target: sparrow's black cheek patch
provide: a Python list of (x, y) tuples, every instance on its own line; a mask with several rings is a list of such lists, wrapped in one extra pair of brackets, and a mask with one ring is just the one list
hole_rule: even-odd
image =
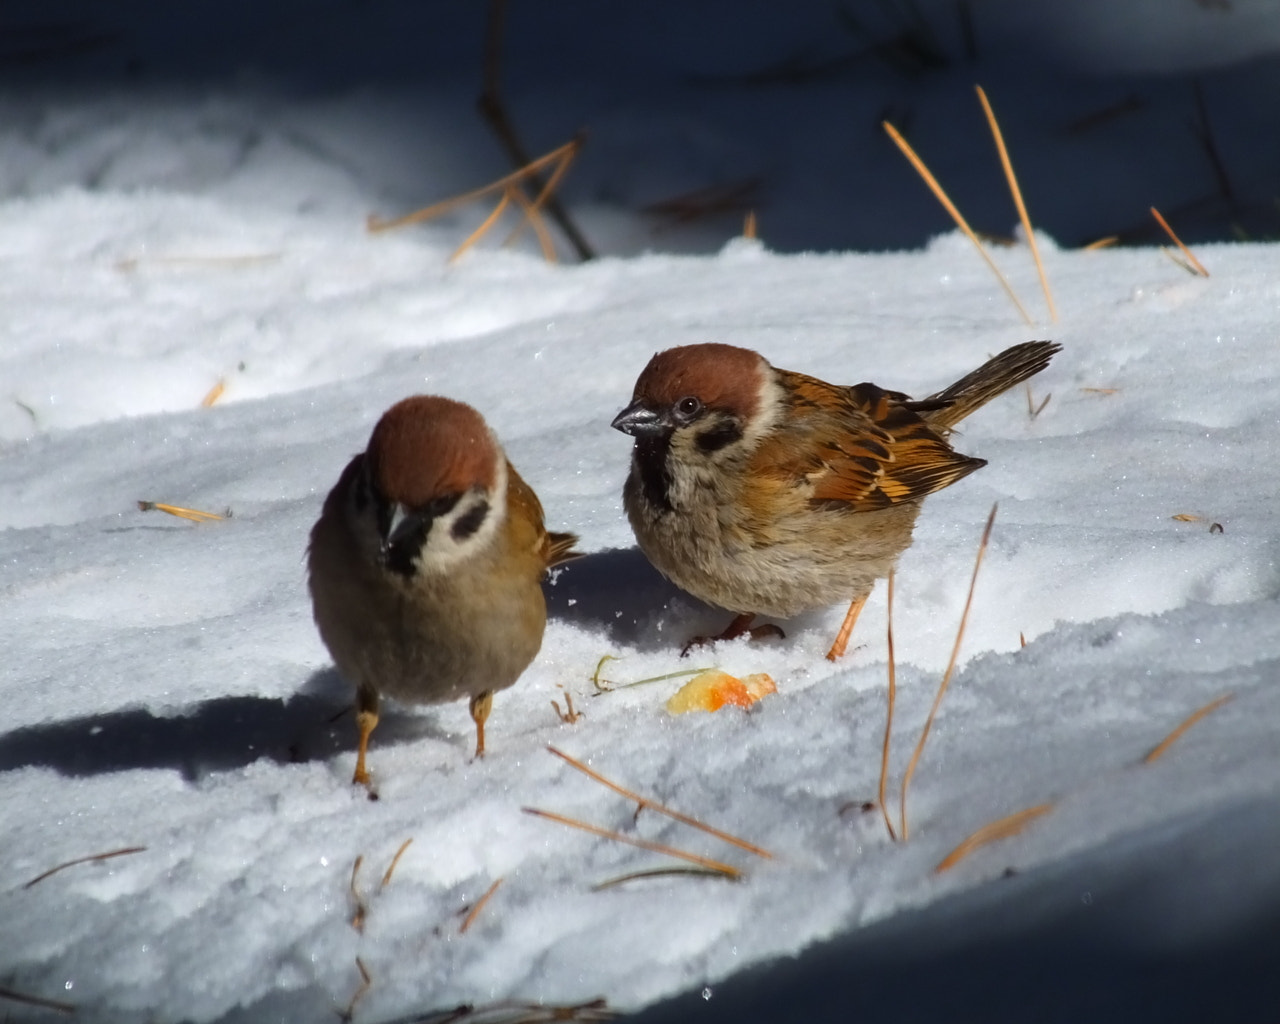
[(718, 451), (725, 447), (741, 440), (743, 436), (742, 429), (735, 420), (726, 420), (698, 434), (696, 438), (696, 444), (701, 451), (708, 454)]
[(489, 511), (489, 503), (481, 502), (470, 509), (456, 520), (451, 528), (450, 533), (455, 541), (460, 543), (475, 534), (484, 522)]

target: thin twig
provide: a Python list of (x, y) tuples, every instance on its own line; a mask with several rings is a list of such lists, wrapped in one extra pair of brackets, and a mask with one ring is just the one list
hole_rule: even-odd
[(892, 620), (895, 577), (894, 568), (890, 567), (887, 585), (887, 638), (888, 656), (887, 715), (882, 750), (882, 757), (878, 796), (879, 805), (891, 840), (896, 841), (897, 837), (887, 808), (886, 795), (892, 725), (896, 693), (896, 667)]
[(484, 894), (478, 899), (465, 918), (459, 928), (459, 934), (465, 933), (476, 920), (485, 906), (496, 892), (503, 881), (503, 877), (498, 877)]
[(385, 888), (390, 882), (395, 869), (401, 858), (413, 841), (412, 837), (405, 840), (398, 849), (382, 878), (380, 884), (380, 888)]
[(727, 864), (673, 847), (626, 835), (581, 821), (551, 812), (524, 806), (521, 811), (531, 815), (548, 819), (598, 836), (691, 862), (721, 873), (736, 880), (742, 877), (741, 871)]
[(1054, 804), (1050, 802), (1031, 807), (991, 822), (974, 832), (946, 856), (934, 869), (938, 873), (948, 870), (975, 850), (990, 843), (1018, 834), (1033, 820), (1053, 810)]
[(146, 851), (148, 847), (138, 846), (119, 849), (103, 853), (86, 856), (74, 859), (58, 865), (42, 873), (24, 884), (23, 888), (28, 889), (51, 876), (67, 868), (81, 864), (105, 860)]
[(985, 92), (979, 84), (975, 88), (992, 132), (1008, 184), (1017, 209), (1036, 266), (1047, 303), (1051, 321), (1057, 322), (1057, 312), (1047, 277), (1039, 252), (1031, 222), (999, 126)]
[(904, 841), (909, 837), (906, 807), (908, 788), (918, 763), (938, 709), (947, 689), (957, 661), (971, 606), (979, 571), (989, 540), (998, 506), (993, 504), (980, 541), (969, 588), (952, 652), (942, 680), (903, 779), (900, 802), (900, 832)]
[(882, 126), (903, 153), (961, 230), (976, 248), (1028, 325), (1033, 326), (1034, 322), (1018, 299), (1011, 286), (994, 262), (986, 249), (937, 181), (911, 146), (890, 122), (884, 121)]
[(547, 746), (549, 751), (589, 777), (629, 800), (638, 804), (640, 808), (652, 810), (681, 822), (754, 854), (767, 859), (772, 859), (772, 854), (760, 847), (711, 826), (697, 819), (679, 812), (630, 790), (615, 783), (573, 757), (552, 746)]
[(1235, 693), (1227, 693), (1217, 698), (1191, 714), (1145, 756), (1142, 763), (1149, 764), (1161, 757), (1182, 735), (1203, 718), (1233, 699)]
[(1194, 269), (1193, 272), (1205, 277), (1210, 277), (1209, 273), (1191, 251), (1180, 239), (1165, 219), (1153, 205), (1149, 210), (1169, 237), (1177, 246)]

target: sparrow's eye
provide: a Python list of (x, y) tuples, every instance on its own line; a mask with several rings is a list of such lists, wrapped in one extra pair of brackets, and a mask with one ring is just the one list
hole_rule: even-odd
[(677, 401), (675, 409), (678, 417), (685, 422), (690, 422), (699, 414), (702, 409), (702, 403), (696, 396), (687, 396)]

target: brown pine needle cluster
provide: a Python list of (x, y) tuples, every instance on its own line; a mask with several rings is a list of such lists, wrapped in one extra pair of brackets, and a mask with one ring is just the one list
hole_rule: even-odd
[[(449, 262), (456, 261), (491, 229), (509, 206), (521, 211), (521, 218), (503, 244), (512, 245), (526, 224), (532, 227), (538, 239), (544, 258), (549, 262), (557, 262), (554, 244), (541, 212), (566, 174), (582, 145), (581, 138), (576, 138), (523, 167), (485, 186), (440, 202), (395, 219), (385, 220), (370, 215), (366, 226), (370, 233), (378, 233), (430, 220), (459, 207), (495, 195), (499, 196), (498, 203), (481, 225), (450, 254)], [(525, 190), (526, 184), (535, 179), (546, 167), (552, 167), (551, 173), (535, 197), (531, 198)]]
[(29, 889), (42, 881), (68, 868), (86, 863), (97, 862), (146, 851), (148, 847), (142, 846), (123, 848), (97, 854), (80, 857), (60, 864), (41, 873), (24, 884), (23, 889)]
[[(959, 228), (975, 247), (1027, 324), (1031, 326), (1034, 322), (981, 241), (919, 156), (892, 124), (884, 120), (882, 126), (927, 185)], [(989, 125), (1014, 203), (1020, 218), (1045, 297), (1051, 322), (1058, 319), (1056, 308), (1030, 219), (999, 125), (984, 90), (976, 85), (976, 91)]]
[[(631, 836), (552, 812), (524, 806), (524, 813), (543, 818), (605, 838), (679, 859), (722, 877), (737, 880), (743, 877), (742, 871), (734, 866), (682, 849)], [(574, 758), (555, 748), (549, 746), (548, 750), (590, 778), (636, 804), (638, 812), (648, 809), (700, 830), (723, 841), (764, 858), (772, 858), (769, 852), (757, 846), (619, 785)], [(631, 878), (652, 877), (651, 873), (639, 872), (621, 879), (612, 880), (612, 885)]]
[(223, 520), (228, 517), (221, 514), (201, 511), (165, 503), (142, 500), (138, 500), (137, 505), (140, 511), (161, 511), (174, 516), (196, 522), (202, 522)]
[(615, 783), (577, 759), (554, 747), (548, 746), (547, 750), (590, 778), (638, 805), (639, 810), (652, 810), (711, 835), (723, 841), (764, 858), (771, 859), (773, 855), (762, 848), (675, 810)]
[(1150, 212), (1168, 236), (1178, 248), (1186, 259), (1185, 263), (1175, 257), (1167, 250), (1161, 249), (1176, 263), (1194, 275), (1209, 277), (1209, 273), (1191, 251), (1181, 240), (1158, 210), (1152, 205)]
[(1025, 322), (1032, 326), (1034, 322), (976, 234), (921, 159), (910, 145), (890, 122), (884, 121), (882, 126), (909, 161), (959, 228), (976, 248), (984, 261), (995, 276)]

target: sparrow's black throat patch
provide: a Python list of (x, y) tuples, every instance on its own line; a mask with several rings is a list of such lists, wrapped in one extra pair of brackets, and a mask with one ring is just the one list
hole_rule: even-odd
[(672, 479), (667, 465), (670, 449), (671, 434), (667, 433), (656, 436), (638, 436), (634, 443), (633, 457), (645, 497), (652, 506), (664, 513), (674, 511), (669, 496)]

